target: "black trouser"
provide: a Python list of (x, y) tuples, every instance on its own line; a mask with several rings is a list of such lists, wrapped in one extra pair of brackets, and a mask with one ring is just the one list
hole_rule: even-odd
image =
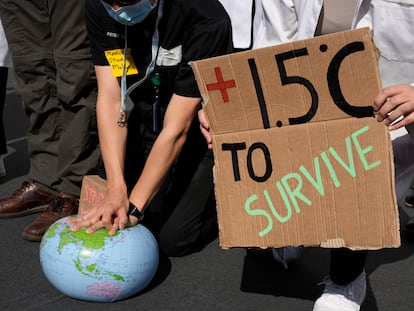
[(202, 159), (198, 162), (196, 167), (192, 167), (184, 168), (183, 165), (193, 164), (187, 160), (183, 159), (181, 164), (177, 163), (168, 181), (165, 183), (163, 191), (152, 201), (150, 208), (154, 222), (156, 231), (158, 235), (160, 248), (170, 256), (181, 256), (200, 249), (217, 237), (218, 230), (217, 221), (216, 206), (214, 197), (213, 176), (213, 157), (211, 151), (207, 151)]
[(409, 188), (409, 190), (414, 191), (414, 178), (413, 178), (410, 183)]
[(338, 249), (331, 249), (330, 269), (329, 276), (333, 282), (339, 285), (344, 285), (352, 281), (361, 274), (364, 270), (366, 259), (368, 252), (364, 250), (362, 251), (353, 251), (349, 249), (343, 248)]
[[(180, 155), (162, 187), (146, 209), (143, 223), (156, 235), (161, 250), (168, 256), (182, 256), (200, 249), (217, 237), (218, 231), (216, 208), (214, 196), (213, 169), (214, 161), (212, 151), (207, 149), (207, 145), (199, 129), (198, 121), (195, 121)], [(127, 158), (125, 167), (127, 180), (130, 188), (134, 186), (157, 135), (152, 129), (152, 105), (140, 101), (129, 118), (128, 131)]]
[(6, 67), (0, 67), (0, 155), (3, 155), (7, 153), (7, 144), (3, 121), (4, 111), (5, 100), (7, 84), (8, 72), (8, 68)]
[(15, 75), (15, 89), (21, 96), (27, 113), (30, 119), (30, 127), (27, 134), (30, 162), (29, 178), (54, 190), (79, 195), (82, 177), (87, 174), (95, 174), (100, 154), (98, 147), (98, 141), (95, 112), (97, 89), (95, 75), (91, 57), (84, 17), (85, 4), (83, 0), (0, 0), (0, 14), (13, 60)]

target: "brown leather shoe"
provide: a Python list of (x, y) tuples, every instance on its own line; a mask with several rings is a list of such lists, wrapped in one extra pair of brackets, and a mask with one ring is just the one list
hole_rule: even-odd
[(77, 213), (78, 207), (79, 202), (77, 197), (61, 192), (49, 205), (47, 210), (41, 214), (41, 215), (25, 228), (22, 234), (25, 239), (31, 241), (41, 241), (43, 235), (50, 226), (56, 221), (61, 218)]
[(43, 211), (47, 209), (48, 205), (57, 195), (49, 192), (40, 188), (33, 183), (33, 179), (28, 181), (24, 181), (19, 189), (18, 189), (9, 197), (4, 198), (0, 199), (0, 218), (9, 218), (23, 216)]

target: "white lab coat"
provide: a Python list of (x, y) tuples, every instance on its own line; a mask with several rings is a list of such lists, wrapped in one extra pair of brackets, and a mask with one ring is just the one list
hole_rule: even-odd
[[(413, 84), (414, 80), (414, 0), (358, 0), (356, 11), (352, 26), (353, 28), (370, 27), (373, 31), (373, 39), (381, 54), (379, 61), (379, 68), (383, 85), (386, 86), (397, 84)], [(404, 128), (391, 132), (391, 136), (393, 143), (396, 185), (398, 200), (402, 200), (414, 174), (413, 151), (414, 153), (414, 124), (411, 124)], [(407, 135), (407, 130), (410, 132), (411, 136)]]
[[(359, 0), (357, 4), (355, 16), (352, 24), (352, 28), (368, 27), (372, 28), (374, 42), (380, 51), (379, 68), (383, 86), (388, 86), (398, 84), (410, 84), (414, 85), (414, 50), (413, 46), (414, 40), (414, 0)], [(390, 134), (393, 139), (394, 139), (407, 133), (403, 128)], [(414, 139), (414, 123), (406, 127)]]
[(10, 54), (7, 41), (5, 35), (2, 23), (0, 22), (0, 67), (11, 67), (12, 65), (11, 57)]
[(382, 83), (386, 86), (405, 83), (410, 84), (414, 82), (414, 0), (359, 0), (357, 4), (356, 13), (352, 24), (352, 28), (369, 27), (373, 30), (374, 41), (381, 53), (379, 61), (379, 65)]
[[(220, 0), (231, 18), (233, 31), (233, 42), (235, 47), (244, 49), (251, 48), (259, 48), (295, 40), (310, 38), (314, 36), (322, 6), (324, 0), (236, 0)], [(253, 17), (253, 5), (255, 5), (255, 13)]]

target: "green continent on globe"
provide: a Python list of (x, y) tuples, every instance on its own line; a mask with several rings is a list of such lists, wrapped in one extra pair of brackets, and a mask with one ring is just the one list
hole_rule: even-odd
[(74, 263), (78, 271), (84, 275), (99, 279), (102, 276), (109, 276), (115, 280), (118, 281), (125, 281), (125, 278), (118, 274), (108, 271), (99, 269), (97, 265), (95, 264), (88, 265), (84, 268), (81, 260), (78, 256), (77, 258), (73, 260)]
[[(60, 238), (58, 248), (60, 254), (62, 250), (67, 244), (82, 243), (83, 247), (91, 249), (101, 249), (105, 244), (105, 238), (110, 237), (106, 228), (102, 228), (96, 231), (92, 234), (87, 234), (85, 228), (71, 232), (69, 224), (63, 224), (58, 222), (54, 224), (50, 227), (46, 233), (46, 240), (54, 238), (58, 233)], [(113, 237), (119, 236), (120, 232), (119, 230)]]
[(115, 280), (120, 281), (125, 281), (124, 277), (120, 275), (104, 269), (100, 269), (98, 264), (96, 262), (92, 263), (86, 263), (87, 259), (97, 250), (102, 250), (105, 246), (105, 239), (118, 237), (122, 234), (119, 230), (114, 236), (109, 236), (109, 231), (105, 228), (100, 229), (91, 234), (86, 233), (86, 229), (85, 228), (75, 231), (70, 231), (70, 225), (61, 222), (57, 222), (50, 227), (46, 233), (45, 241), (58, 237), (59, 236), (57, 250), (60, 255), (64, 247), (70, 245), (80, 245), (80, 251), (73, 260), (77, 270), (84, 275), (90, 276), (98, 279), (105, 276), (109, 276)]
[[(90, 249), (102, 249), (105, 245), (105, 239), (110, 237), (107, 229), (100, 229), (91, 234), (86, 233), (86, 229), (85, 228), (72, 232), (68, 224), (63, 231), (59, 233), (60, 235), (59, 251), (68, 244), (71, 244), (81, 242), (83, 247)], [(116, 236), (120, 234), (119, 231), (113, 236)]]

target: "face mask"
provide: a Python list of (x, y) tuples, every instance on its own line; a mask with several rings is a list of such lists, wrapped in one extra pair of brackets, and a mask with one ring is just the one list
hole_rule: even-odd
[(121, 6), (118, 10), (113, 9), (111, 5), (102, 1), (101, 2), (104, 6), (108, 14), (114, 19), (120, 23), (126, 25), (131, 25), (142, 22), (150, 13), (156, 6), (156, 1), (153, 6), (148, 0), (142, 0), (134, 4), (125, 6)]

